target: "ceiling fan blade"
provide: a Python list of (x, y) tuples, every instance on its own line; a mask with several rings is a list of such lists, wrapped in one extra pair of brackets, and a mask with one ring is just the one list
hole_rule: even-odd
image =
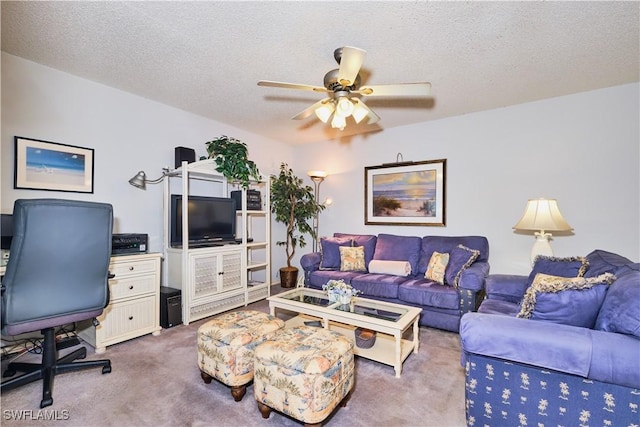
[[(352, 98), (352, 103), (354, 101), (355, 109), (352, 115), (356, 123), (360, 123), (365, 117), (369, 118), (366, 124), (371, 124), (375, 123), (380, 120), (380, 117), (375, 113), (361, 100), (356, 98)], [(357, 111), (361, 108), (361, 112)]]
[(338, 75), (338, 81), (343, 87), (350, 86), (354, 83), (362, 65), (366, 51), (358, 48), (346, 46), (342, 48), (342, 53)]
[(316, 110), (317, 109), (328, 102), (330, 102), (333, 100), (330, 98), (326, 98), (322, 100), (315, 103), (301, 112), (291, 118), (294, 120), (300, 120), (305, 119), (313, 115)]
[(293, 89), (301, 90), (305, 90), (319, 92), (328, 92), (328, 89), (323, 87), (300, 84), (271, 81), (261, 80), (256, 83), (260, 86), (273, 87)]
[(368, 96), (431, 96), (431, 83), (427, 82), (423, 82), (421, 83), (410, 83), (400, 84), (380, 85), (364, 86), (356, 91), (350, 91), (353, 93), (357, 93)]

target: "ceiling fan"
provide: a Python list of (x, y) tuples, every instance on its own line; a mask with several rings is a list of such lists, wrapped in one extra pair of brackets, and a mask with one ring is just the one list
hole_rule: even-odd
[(355, 47), (345, 46), (334, 51), (334, 56), (340, 67), (330, 71), (324, 76), (324, 87), (301, 84), (261, 80), (257, 85), (328, 93), (329, 97), (322, 99), (291, 118), (297, 120), (305, 119), (315, 113), (318, 118), (326, 124), (331, 118), (331, 127), (343, 130), (346, 125), (346, 118), (351, 116), (357, 124), (368, 117), (367, 124), (371, 124), (376, 122), (381, 118), (374, 112), (361, 100), (359, 96), (385, 96), (389, 97), (406, 96), (430, 96), (431, 83), (426, 82), (380, 85), (368, 85), (360, 86), (361, 81), (359, 73), (366, 51)]

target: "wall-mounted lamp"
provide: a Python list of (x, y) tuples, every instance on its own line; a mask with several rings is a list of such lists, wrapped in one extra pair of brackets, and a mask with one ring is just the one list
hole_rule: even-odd
[[(308, 171), (308, 175), (314, 183), (314, 200), (317, 205), (319, 201), (319, 187), (321, 182), (327, 177), (327, 173), (325, 171), (317, 170), (311, 170), (313, 171)], [(318, 234), (319, 216), (318, 212), (314, 217), (313, 224), (314, 237), (313, 242), (313, 252), (318, 252)]]
[(163, 168), (162, 176), (156, 179), (152, 180), (147, 180), (145, 171), (140, 171), (133, 177), (128, 181), (132, 186), (145, 190), (147, 183), (152, 184), (160, 183), (164, 179), (169, 176), (174, 176), (174, 173), (170, 172), (168, 168)]
[(529, 199), (528, 201), (523, 216), (513, 228), (518, 231), (536, 231), (534, 234), (536, 239), (531, 251), (531, 264), (533, 265), (538, 255), (553, 256), (553, 252), (549, 240), (553, 235), (547, 231), (569, 231), (574, 230), (566, 221), (561, 214), (556, 199)]

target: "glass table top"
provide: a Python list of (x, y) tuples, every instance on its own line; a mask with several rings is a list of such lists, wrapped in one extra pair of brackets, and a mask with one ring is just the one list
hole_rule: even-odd
[(374, 300), (357, 297), (353, 299), (351, 304), (346, 304), (342, 305), (337, 302), (330, 302), (326, 293), (324, 292), (307, 288), (300, 288), (282, 295), (275, 295), (275, 297), (342, 311), (360, 315), (372, 317), (388, 321), (397, 322), (402, 316), (408, 312), (407, 308), (400, 307), (391, 305)]

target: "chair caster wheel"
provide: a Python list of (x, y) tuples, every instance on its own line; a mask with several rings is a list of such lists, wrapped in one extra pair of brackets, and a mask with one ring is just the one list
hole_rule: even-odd
[(111, 372), (111, 366), (104, 366), (102, 369), (102, 374), (106, 374)]
[(53, 401), (53, 399), (51, 398), (46, 398), (41, 401), (40, 408), (44, 408), (48, 406), (52, 405)]

